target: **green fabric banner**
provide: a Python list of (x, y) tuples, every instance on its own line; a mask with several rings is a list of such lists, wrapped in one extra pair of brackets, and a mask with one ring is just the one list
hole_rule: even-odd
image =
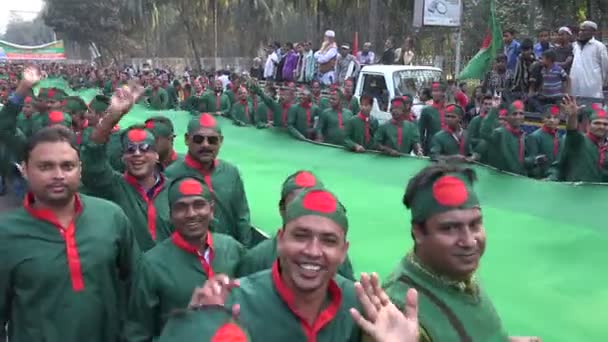
[(0, 60), (4, 59), (13, 60), (62, 60), (66, 59), (63, 41), (60, 40), (37, 46), (23, 46), (0, 40)]
[[(540, 336), (545, 341), (607, 341), (608, 275), (601, 266), (608, 260), (608, 223), (603, 214), (608, 206), (608, 188), (604, 185), (579, 185), (545, 182), (505, 174), (479, 165), (476, 169), (479, 177), (477, 188), (484, 213), (484, 221), (487, 234), (487, 247), (478, 277), (493, 300), (510, 334), (520, 336)], [(429, 162), (418, 158), (391, 158), (374, 154), (354, 154), (341, 149), (297, 141), (284, 132), (235, 126), (226, 120), (220, 119), (225, 138), (220, 157), (236, 164), (243, 176), (254, 224), (272, 235), (280, 225), (278, 206), (281, 182), (290, 174), (299, 169), (309, 169), (318, 174), (325, 185), (338, 195), (348, 210), (349, 222), (350, 255), (357, 272), (376, 272), (385, 277), (412, 246), (410, 235), (410, 217), (401, 202), (407, 180)], [(120, 127), (142, 122), (148, 117), (162, 113), (173, 120), (176, 128), (176, 150), (185, 152), (183, 135), (190, 115), (182, 111), (154, 112), (137, 105), (124, 119)], [(79, 93), (87, 102), (96, 94), (95, 89)], [(65, 81), (45, 80), (45, 84), (65, 86)]]

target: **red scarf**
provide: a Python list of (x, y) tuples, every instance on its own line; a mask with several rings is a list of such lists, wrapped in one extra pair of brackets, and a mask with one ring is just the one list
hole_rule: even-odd
[(255, 112), (257, 112), (258, 103), (257, 98), (257, 96), (253, 96), (253, 107)]
[(598, 149), (598, 168), (603, 169), (605, 161), (605, 154), (607, 150), (608, 152), (608, 145), (604, 142), (606, 141), (600, 141), (599, 139), (589, 132), (587, 134), (587, 138), (591, 140), (591, 141)]
[(220, 162), (216, 159), (213, 164), (213, 168), (210, 170), (205, 169), (201, 164), (201, 163), (193, 158), (189, 154), (184, 158), (184, 163), (189, 167), (198, 171), (203, 177), (203, 179), (208, 188), (210, 192), (214, 192), (212, 184), (211, 175)]
[(248, 123), (251, 122), (249, 114), (249, 109), (247, 100), (242, 101), (241, 99), (240, 103), (244, 106), (245, 114), (246, 118)]
[(204, 271), (207, 275), (208, 279), (212, 278), (214, 276), (214, 272), (211, 265), (214, 255), (213, 242), (212, 237), (210, 232), (207, 233), (206, 238), (206, 245), (209, 251), (209, 261), (208, 263), (203, 254), (194, 246), (185, 240), (183, 238), (176, 230), (171, 236), (171, 239), (174, 245), (188, 253), (195, 255), (198, 259)]
[(221, 93), (216, 93), (216, 111), (221, 111)]
[(554, 157), (557, 157), (559, 149), (559, 140), (556, 129), (553, 129), (543, 125), (542, 129), (545, 133), (553, 137), (553, 153)]
[(433, 103), (432, 107), (436, 109), (439, 113), (440, 115), (440, 120), (441, 128), (444, 129), (447, 127), (445, 121), (445, 107), (443, 103)]
[(164, 188), (165, 178), (161, 173), (160, 176), (160, 184), (155, 188), (151, 198), (148, 198), (146, 191), (138, 182), (134, 177), (125, 172), (124, 177), (125, 181), (129, 184), (135, 189), (146, 204), (147, 208), (147, 223), (149, 232), (151, 236), (152, 240), (156, 241), (156, 221), (157, 211), (154, 204), (154, 201), (157, 196), (162, 190)]
[(75, 217), (67, 227), (63, 227), (59, 222), (54, 212), (48, 209), (35, 209), (33, 206), (35, 199), (33, 193), (28, 193), (25, 198), (23, 204), (25, 210), (33, 217), (39, 220), (50, 223), (57, 228), (65, 243), (67, 262), (73, 291), (78, 292), (83, 291), (85, 287), (84, 282), (81, 263), (78, 251), (75, 233), (76, 228), (75, 221), (78, 216), (82, 214), (82, 205), (78, 194), (75, 195), (74, 203), (75, 211)]
[(342, 112), (340, 108), (336, 109), (335, 110), (337, 111), (338, 125), (340, 129), (343, 129), (343, 123)]
[(166, 161), (162, 162), (163, 167), (165, 168), (169, 166), (170, 164), (176, 160), (177, 160), (178, 156), (175, 150), (172, 150), (169, 157)]
[(306, 117), (306, 126), (307, 128), (311, 128), (311, 112), (310, 110), (312, 106), (312, 103), (308, 102), (304, 102), (300, 104), (301, 107), (305, 109)]
[(369, 123), (369, 117), (367, 117), (360, 112), (360, 113), (357, 114), (357, 117), (363, 121), (365, 125), (364, 140), (366, 144), (368, 144), (371, 138), (371, 135)]
[(445, 129), (446, 132), (451, 135), (451, 137), (455, 140), (458, 145), (459, 154), (464, 156), (465, 154), (465, 143), (464, 130), (462, 129), (457, 133), (448, 127), (448, 128)]
[(390, 122), (397, 127), (397, 145), (400, 150), (402, 143), (402, 130), (403, 128), (402, 121), (396, 121), (395, 119), (391, 119), (391, 121)]
[(518, 159), (522, 164), (524, 160), (525, 145), (524, 144), (524, 132), (520, 129), (516, 129), (514, 128), (509, 124), (505, 122), (505, 123), (504, 127), (512, 134), (516, 137), (518, 138)]
[(291, 103), (287, 102), (284, 102), (281, 104), (282, 108), (282, 119), (283, 127), (287, 127), (287, 117), (288, 111), (291, 106)]

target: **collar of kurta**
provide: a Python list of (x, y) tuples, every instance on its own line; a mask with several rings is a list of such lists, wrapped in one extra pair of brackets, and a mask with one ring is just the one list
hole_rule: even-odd
[(361, 113), (357, 114), (357, 117), (363, 121), (366, 122), (369, 120), (369, 116), (366, 116), (360, 112)]
[(589, 132), (586, 134), (590, 141), (591, 140), (596, 146), (601, 147), (602, 147), (606, 145), (606, 139), (602, 140), (598, 138), (594, 135), (591, 133)]
[(441, 111), (445, 109), (445, 107), (444, 102), (433, 102), (432, 107), (439, 111)]
[(546, 126), (542, 126), (542, 130), (546, 133), (552, 136), (555, 136), (557, 132), (558, 131), (554, 128), (550, 128)]
[(204, 174), (212, 173), (218, 166), (219, 165), (219, 161), (220, 160), (216, 159), (213, 161), (212, 168), (209, 170), (204, 167), (200, 162), (192, 157), (191, 157), (188, 153), (184, 159), (185, 164), (189, 167), (194, 169)]
[(291, 107), (291, 103), (286, 101), (284, 102), (282, 102), (281, 105), (283, 109), (289, 109), (287, 108)]
[(416, 269), (425, 275), (445, 286), (453, 288), (461, 292), (469, 294), (476, 296), (479, 292), (479, 287), (475, 275), (471, 274), (467, 280), (462, 281), (458, 281), (450, 279), (431, 270), (421, 263), (421, 262), (413, 251), (408, 253), (406, 257), (406, 262), (412, 265)]
[(517, 137), (521, 137), (522, 136), (524, 132), (520, 129), (522, 128), (516, 128), (512, 127), (509, 123), (505, 123), (504, 125), (505, 129), (515, 136)]
[(279, 296), (286, 304), (290, 310), (301, 322), (301, 324), (309, 341), (312, 340), (316, 340), (316, 337), (323, 327), (330, 323), (335, 318), (342, 303), (342, 291), (334, 280), (332, 278), (328, 285), (328, 292), (330, 299), (329, 305), (320, 312), (312, 325), (307, 322), (297, 311), (295, 307), (295, 295), (291, 289), (283, 282), (280, 272), (280, 266), (277, 258), (272, 267), (272, 281)]
[(124, 172), (124, 180), (134, 188), (146, 204), (147, 222), (148, 229), (152, 240), (156, 241), (157, 229), (156, 224), (157, 214), (157, 210), (154, 203), (157, 196), (163, 190), (165, 183), (165, 176), (161, 173), (156, 174), (157, 179), (153, 187), (147, 190), (143, 188), (136, 178), (126, 172)]
[(171, 239), (174, 245), (188, 253), (196, 256), (209, 279), (214, 276), (214, 272), (211, 264), (213, 260), (215, 253), (213, 243), (212, 234), (208, 231), (205, 238), (205, 244), (202, 249), (200, 246), (195, 246), (186, 241), (176, 230), (171, 236)]
[(74, 194), (74, 202), (75, 214), (74, 218), (67, 227), (62, 226), (55, 214), (51, 209), (38, 209), (33, 207), (35, 200), (33, 193), (28, 192), (24, 199), (23, 205), (26, 211), (33, 217), (39, 220), (47, 222), (57, 228), (65, 243), (65, 250), (70, 277), (73, 291), (78, 292), (83, 291), (85, 287), (84, 280), (80, 258), (78, 251), (75, 233), (76, 228), (75, 221), (77, 216), (81, 215), (83, 208), (82, 203), (78, 194)]

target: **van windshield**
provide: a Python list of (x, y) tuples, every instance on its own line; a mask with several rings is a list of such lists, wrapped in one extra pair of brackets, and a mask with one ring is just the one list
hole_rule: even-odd
[(413, 95), (417, 98), (423, 88), (430, 87), (432, 82), (440, 81), (442, 74), (442, 72), (438, 70), (428, 69), (419, 69), (417, 70), (401, 70), (393, 73), (393, 80), (395, 87), (395, 96), (401, 96), (407, 94)]

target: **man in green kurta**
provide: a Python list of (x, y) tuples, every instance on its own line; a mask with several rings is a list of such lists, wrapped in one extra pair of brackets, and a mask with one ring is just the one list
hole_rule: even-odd
[(163, 169), (165, 169), (175, 162), (182, 159), (174, 149), (174, 141), (175, 135), (173, 123), (169, 118), (162, 116), (149, 117), (145, 122), (145, 127), (154, 134), (156, 150), (159, 156), (159, 162)]
[(353, 96), (354, 94), (354, 85), (353, 81), (349, 79), (345, 81), (343, 89), (343, 95), (341, 100), (342, 102), (342, 107), (348, 109), (352, 113), (359, 113), (360, 107), (359, 100)]
[(86, 103), (80, 97), (76, 96), (70, 96), (65, 98), (66, 103), (64, 107), (66, 113), (70, 115), (72, 123), (72, 131), (76, 134), (77, 140), (78, 145), (80, 145), (84, 131), (88, 126), (88, 122), (86, 119), (86, 114), (88, 107)]
[(80, 162), (74, 136), (67, 128), (56, 126), (42, 129), (33, 135), (25, 155), (24, 172), (29, 182), (29, 191), (21, 207), (3, 215), (0, 219), (0, 254), (4, 257), (0, 266), (0, 327), (4, 336), (4, 328), (8, 323), (8, 341), (82, 342), (121, 342), (121, 317), (125, 304), (121, 299), (129, 290), (123, 286), (128, 283), (140, 254), (129, 220), (121, 208), (110, 202), (77, 193), (80, 180)]
[[(202, 307), (202, 310), (192, 311), (180, 317), (172, 317), (167, 326), (180, 323), (182, 332), (190, 332), (196, 329), (202, 329), (208, 323), (206, 306), (219, 304), (234, 309), (233, 305), (239, 305), (238, 319), (252, 341), (315, 341), (320, 342), (359, 341), (361, 332), (352, 319), (349, 310), (360, 307), (352, 282), (337, 275), (336, 271), (346, 257), (348, 246), (346, 235), (348, 228), (347, 214), (334, 194), (321, 188), (311, 188), (302, 192), (287, 206), (281, 230), (277, 238), (278, 258), (270, 270), (262, 271), (239, 280), (238, 284), (224, 275), (219, 275), (208, 281), (192, 295), (191, 307)], [(179, 341), (180, 334), (173, 337), (163, 336), (163, 341)], [(214, 293), (210, 290), (215, 288), (220, 290)]]
[(83, 166), (82, 171), (82, 182), (90, 194), (109, 200), (119, 205), (125, 212), (133, 225), (136, 237), (139, 245), (143, 251), (147, 251), (170, 236), (173, 230), (169, 221), (169, 209), (167, 193), (167, 178), (161, 173), (158, 163), (159, 157), (156, 147), (154, 134), (143, 126), (133, 126), (125, 130), (121, 135), (122, 151), (122, 158), (125, 162), (126, 172), (121, 174), (113, 170), (109, 163), (106, 153), (106, 146), (113, 127), (129, 110), (133, 104), (133, 98), (116, 98), (108, 109), (108, 114), (91, 134), (90, 139), (85, 142), (81, 154)]
[(530, 157), (534, 158), (542, 156), (548, 161), (533, 168), (530, 172), (530, 176), (543, 179), (549, 176), (549, 167), (556, 161), (560, 151), (561, 144), (559, 135), (557, 131), (560, 121), (560, 107), (556, 105), (550, 105), (546, 107), (543, 117), (543, 126), (538, 129), (534, 132), (526, 137), (526, 151)]
[(163, 110), (168, 108), (169, 104), (169, 97), (165, 89), (161, 87), (161, 82), (159, 78), (154, 78), (151, 88), (146, 91), (148, 99), (151, 109), (156, 110)]
[[(257, 94), (261, 91), (256, 84), (251, 84), (250, 88), (252, 95), (252, 103), (255, 114), (254, 119), (256, 123), (256, 128), (268, 128), (272, 126), (274, 120), (274, 116), (273, 109), (263, 100), (262, 96)], [(276, 92), (271, 82), (267, 82), (265, 87), (266, 97), (273, 99), (275, 98)]]
[(446, 127), (445, 118), (444, 119), (446, 102), (445, 94), (448, 85), (442, 82), (434, 82), (431, 87), (433, 101), (432, 105), (424, 107), (421, 112), (418, 122), (420, 139), (425, 155), (430, 154), (430, 145), (432, 137), (438, 132)]
[(471, 148), (475, 150), (479, 144), (483, 144), (483, 140), (480, 135), (481, 121), (486, 117), (488, 112), (494, 106), (493, 97), (490, 95), (484, 95), (482, 99), (481, 106), (479, 111), (479, 115), (475, 116), (469, 123), (467, 127), (467, 131), (471, 144)]
[(166, 91), (167, 91), (168, 99), (168, 109), (178, 109), (180, 103), (179, 98), (179, 94), (182, 89), (180, 82), (178, 80), (174, 80), (171, 86), (168, 87)]
[(207, 112), (219, 116), (228, 116), (230, 112), (231, 108), (231, 103), (229, 98), (223, 90), (223, 85), (221, 80), (215, 80), (213, 91), (205, 92), (202, 97), (203, 107), (204, 112)]
[(240, 87), (237, 94), (238, 98), (238, 101), (234, 102), (231, 109), (230, 116), (236, 126), (237, 125), (242, 126), (255, 124), (255, 112), (253, 108), (252, 104), (249, 100), (249, 95), (247, 89), (244, 87)]
[(373, 138), (378, 128), (378, 121), (370, 116), (373, 104), (373, 98), (369, 95), (365, 94), (360, 97), (360, 112), (345, 122), (345, 134), (344, 145), (346, 148), (356, 152), (364, 152), (369, 149), (373, 148)]
[(204, 89), (198, 80), (194, 80), (193, 85), (193, 92), (186, 97), (181, 105), (181, 109), (190, 112), (191, 115), (198, 115), (206, 110), (206, 105), (204, 102), (204, 96), (205, 94)]
[(319, 114), (317, 106), (312, 103), (312, 94), (307, 90), (303, 90), (301, 94), (300, 103), (292, 105), (287, 114), (288, 116), (288, 132), (294, 137), (298, 139), (304, 140), (308, 139), (315, 140), (317, 132), (315, 128), (315, 123), (318, 119)]
[(290, 109), (296, 102), (293, 87), (291, 84), (286, 87), (280, 90), (279, 95), (279, 100), (277, 101), (273, 98), (265, 94), (258, 88), (256, 88), (256, 93), (261, 97), (263, 101), (272, 111), (273, 117), (272, 126), (280, 128), (288, 128), (289, 117), (288, 113)]
[(501, 342), (508, 341), (508, 337), (497, 313), (490, 299), (474, 276), (485, 249), (486, 240), (479, 201), (473, 189), (475, 175), (472, 169), (461, 169), (451, 164), (437, 164), (426, 167), (409, 181), (403, 202), (411, 212), (411, 229), (415, 247), (403, 259), (388, 278), (383, 286), (391, 300), (399, 307), (403, 307), (406, 291), (414, 287), (419, 293), (419, 321), (421, 333), (420, 342), (453, 341), (468, 341)]
[[(244, 277), (260, 271), (270, 269), (277, 257), (277, 237), (276, 235), (271, 239), (265, 240), (248, 251), (242, 259), (237, 272), (238, 277)], [(287, 205), (293, 201), (299, 193), (306, 189), (314, 187), (323, 187), (322, 183), (312, 172), (304, 170), (300, 170), (287, 177), (282, 186), (281, 191), (281, 197), (279, 203), (279, 213), (281, 217), (285, 217), (285, 212)], [(348, 279), (355, 280), (351, 263), (347, 255), (345, 262), (341, 264), (338, 270), (338, 274)]]
[(561, 159), (561, 166), (558, 178), (560, 180), (574, 182), (608, 182), (608, 146), (607, 142), (608, 130), (608, 117), (606, 109), (596, 106), (592, 109), (589, 128), (587, 133), (581, 132), (578, 128), (577, 108), (574, 99), (567, 98), (565, 101), (565, 110), (567, 114), (566, 132)]
[(234, 74), (230, 77), (230, 82), (225, 92), (229, 99), (231, 104), (234, 104), (238, 99), (238, 92), (241, 87), (242, 83), (242, 80), (238, 75)]
[(148, 342), (158, 338), (166, 321), (173, 311), (187, 307), (192, 293), (196, 287), (201, 285), (215, 274), (224, 274), (230, 277), (236, 276), (236, 268), (244, 251), (243, 246), (231, 237), (223, 234), (211, 233), (208, 229), (213, 217), (214, 205), (213, 195), (201, 179), (190, 178), (180, 178), (171, 182), (168, 193), (172, 225), (176, 228), (171, 237), (160, 243), (144, 255), (138, 267), (132, 287), (128, 308), (128, 318), (125, 335), (129, 342)]
[(317, 133), (317, 141), (340, 146), (344, 144), (345, 128), (345, 123), (353, 117), (353, 113), (347, 108), (343, 107), (342, 96), (339, 90), (336, 89), (331, 91), (330, 100), (331, 107), (321, 112), (318, 122)]
[(422, 150), (420, 146), (420, 142), (419, 133), (416, 124), (405, 119), (405, 108), (403, 99), (400, 97), (391, 100), (391, 111), (392, 119), (379, 127), (374, 137), (374, 146), (383, 153), (392, 156), (399, 156), (413, 152), (417, 155), (422, 155)]
[(516, 99), (509, 107), (505, 118), (506, 122), (503, 126), (496, 128), (498, 119), (499, 111), (491, 111), (484, 120), (481, 125), (481, 136), (489, 146), (489, 159), (490, 165), (504, 171), (521, 175), (527, 175), (531, 168), (546, 163), (546, 157), (540, 156), (534, 157), (526, 154), (526, 136), (521, 127), (524, 121), (524, 105), (522, 101)]
[(213, 232), (228, 234), (233, 237), (247, 247), (252, 245), (252, 230), (250, 222), (250, 213), (244, 186), (238, 168), (229, 162), (217, 158), (223, 141), (220, 127), (213, 116), (205, 113), (190, 120), (185, 138), (188, 151), (183, 161), (179, 161), (170, 166), (166, 171), (167, 177), (174, 179), (186, 176), (202, 178), (209, 189), (215, 196), (214, 222), (211, 228)]
[(430, 157), (433, 159), (437, 159), (442, 156), (457, 157), (462, 160), (472, 161), (471, 154), (470, 141), (467, 132), (462, 126), (462, 122), (464, 115), (464, 111), (460, 106), (451, 104), (446, 107), (445, 114), (446, 128), (435, 134), (431, 141)]
[(22, 110), (19, 114), (17, 118), (17, 128), (20, 129), (23, 134), (28, 137), (32, 135), (33, 126), (35, 110), (34, 106), (35, 100), (32, 96), (27, 96), (24, 100)]
[(326, 109), (330, 107), (329, 99), (327, 97), (323, 97), (321, 91), (321, 86), (320, 82), (316, 80), (312, 82), (311, 87), (311, 91), (313, 95), (313, 103), (318, 107), (320, 111), (324, 111)]

